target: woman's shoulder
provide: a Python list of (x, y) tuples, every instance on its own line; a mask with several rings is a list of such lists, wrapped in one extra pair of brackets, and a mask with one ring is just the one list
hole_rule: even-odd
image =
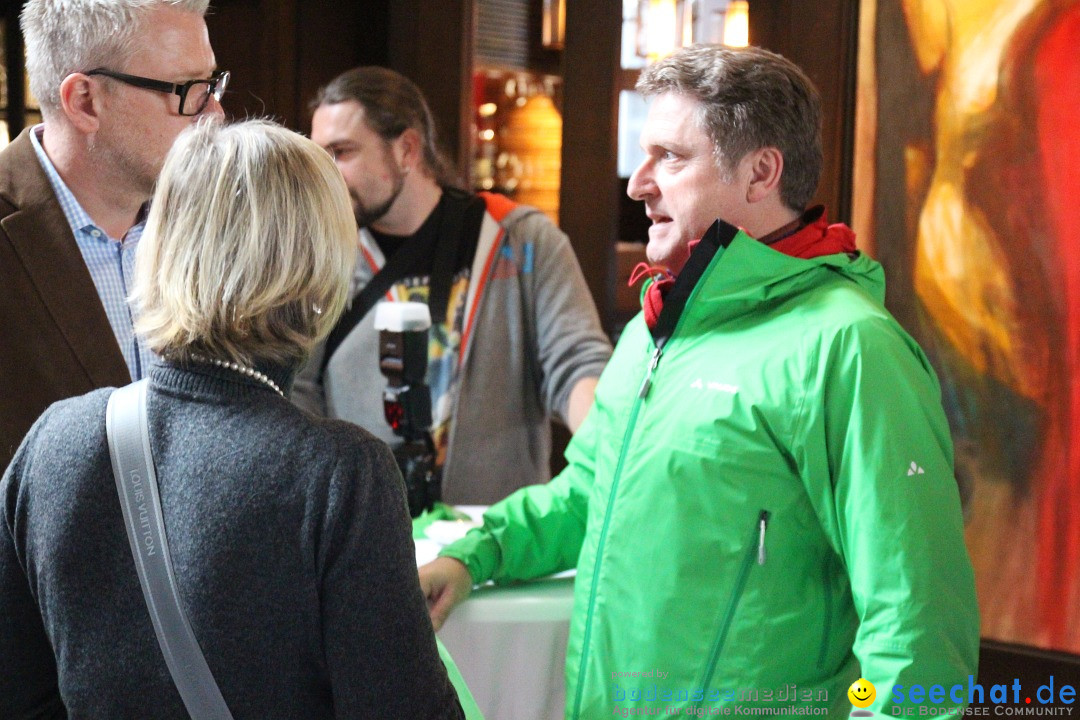
[(81, 476), (85, 470), (108, 462), (107, 450), (103, 448), (106, 434), (105, 415), (107, 402), (114, 388), (101, 388), (82, 395), (54, 402), (37, 419), (20, 444), (4, 476), (6, 480), (32, 485), (40, 481), (54, 497), (61, 495), (59, 478), (69, 478)]
[(46, 441), (53, 440), (68, 446), (74, 443), (78, 437), (85, 435), (104, 435), (106, 407), (110, 396), (116, 388), (98, 388), (85, 394), (57, 401), (53, 403), (41, 414), (28, 433), (24, 442)]
[(385, 445), (384, 443), (367, 430), (349, 421), (319, 416), (303, 410), (296, 408), (308, 420), (312, 432), (322, 436), (329, 442), (360, 446), (367, 446), (372, 444)]
[(336, 458), (338, 464), (354, 464), (358, 462), (368, 465), (372, 463), (381, 464), (388, 459), (393, 462), (392, 452), (387, 444), (360, 426), (344, 420), (314, 416), (302, 410), (308, 421), (306, 442), (312, 446), (320, 448), (330, 457)]
[(308, 468), (321, 467), (323, 472), (305, 472), (305, 480), (309, 491), (325, 497), (327, 516), (352, 518), (346, 524), (360, 521), (382, 526), (398, 513), (407, 514), (403, 484), (394, 454), (387, 444), (362, 428), (346, 421), (313, 417), (306, 442), (317, 446), (318, 460), (309, 463)]

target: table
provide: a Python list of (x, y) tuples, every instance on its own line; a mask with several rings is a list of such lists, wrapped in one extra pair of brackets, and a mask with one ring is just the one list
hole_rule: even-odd
[[(437, 635), (450, 653), (487, 720), (561, 720), (564, 716), (565, 694), (564, 668), (570, 616), (572, 611), (574, 572), (570, 571), (554, 577), (506, 586), (485, 585), (475, 589), (469, 599), (456, 608)], [(430, 539), (416, 539), (417, 565), (433, 560), (441, 546)], [(460, 507), (473, 518), (479, 519), (485, 507)]]
[(565, 694), (564, 668), (570, 617), (573, 603), (573, 577), (561, 577), (502, 587), (488, 586), (477, 588), (469, 599), (456, 608), (438, 635), (452, 656), (487, 720), (561, 720), (564, 716)]

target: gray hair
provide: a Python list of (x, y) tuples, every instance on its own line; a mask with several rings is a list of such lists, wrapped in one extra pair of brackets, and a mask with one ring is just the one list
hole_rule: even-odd
[(785, 158), (780, 186), (781, 200), (791, 208), (801, 213), (813, 197), (821, 175), (822, 163), (820, 98), (812, 82), (796, 65), (779, 55), (757, 47), (737, 49), (711, 45), (696, 45), (675, 53), (648, 67), (639, 78), (636, 89), (646, 97), (671, 92), (691, 97), (700, 103), (699, 124), (711, 137), (719, 167), (729, 174), (747, 153), (765, 147), (776, 147)]
[(438, 148), (435, 124), (425, 99), (417, 86), (401, 74), (386, 68), (375, 66), (364, 66), (345, 71), (319, 90), (311, 105), (313, 110), (321, 106), (355, 101), (364, 108), (364, 118), (369, 128), (387, 142), (397, 139), (405, 130), (412, 128), (420, 135), (423, 149), (423, 162), (426, 170), (440, 186), (457, 188), (461, 184), (457, 174)]
[(39, 102), (44, 113), (49, 115), (60, 108), (59, 86), (68, 75), (108, 65), (120, 69), (137, 50), (147, 14), (157, 7), (165, 6), (205, 16), (210, 0), (28, 0), (21, 12), (21, 27), (25, 42), (27, 58), (26, 62), (31, 91)]
[(267, 120), (250, 120), (230, 125), (205, 117), (181, 133), (165, 160), (136, 257), (134, 285), (131, 299), (137, 311), (136, 330), (157, 354), (183, 362), (196, 355), (248, 364), (263, 362), (293, 364), (306, 357), (315, 343), (330, 331), (345, 305), (355, 258), (356, 227), (346, 185), (332, 158), (313, 141)]

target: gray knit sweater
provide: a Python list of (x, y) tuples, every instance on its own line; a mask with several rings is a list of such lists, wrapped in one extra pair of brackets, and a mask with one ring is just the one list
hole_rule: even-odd
[[(418, 583), (403, 485), (388, 447), (350, 423), (312, 418), (262, 384), (233, 371), (204, 365), (187, 370), (159, 364), (152, 371), (148, 416), (166, 527), (181, 597), (195, 634), (234, 718), (461, 718), (461, 711), (438, 654)], [(156, 641), (130, 553), (108, 455), (104, 419), (108, 388), (54, 404), (33, 426), (0, 483), (0, 718), (64, 717), (77, 718), (187, 718)], [(265, 369), (283, 387), (292, 379), (288, 369)]]

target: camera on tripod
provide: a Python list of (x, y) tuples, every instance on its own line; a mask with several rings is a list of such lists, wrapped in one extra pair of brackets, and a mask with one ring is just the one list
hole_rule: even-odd
[(410, 512), (416, 518), (441, 498), (441, 472), (436, 463), (436, 452), (430, 430), (432, 418), (430, 389), (426, 383), (430, 320), (430, 313), (427, 304), (414, 302), (381, 302), (375, 306), (375, 327), (379, 332), (379, 368), (388, 381), (383, 393), (384, 416), (395, 434), (403, 439), (391, 447), (405, 482)]

